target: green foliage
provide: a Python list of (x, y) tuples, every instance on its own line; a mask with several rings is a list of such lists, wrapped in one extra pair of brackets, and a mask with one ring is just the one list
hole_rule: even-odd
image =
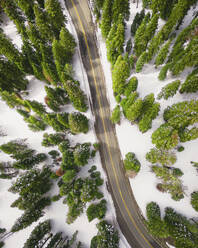
[(0, 173), (1, 171), (0, 178), (3, 179), (12, 179), (12, 178), (17, 176), (18, 174), (18, 170), (15, 169), (10, 162), (0, 162)]
[(115, 124), (120, 122), (120, 114), (121, 114), (120, 110), (120, 106), (118, 104), (114, 109), (112, 113), (111, 118), (112, 123), (114, 123)]
[[(8, 61), (5, 60), (0, 58), (0, 66), (1, 74), (0, 83), (0, 87), (1, 91), (6, 91), (10, 93), (19, 91), (24, 90), (26, 90), (28, 83), (28, 82), (24, 77), (24, 73), (19, 70), (21, 69), (17, 68), (21, 66), (15, 63), (22, 63), (19, 61), (17, 62), (17, 61), (20, 57), (19, 53), (18, 55), (17, 55), (17, 51), (14, 55), (14, 51), (10, 50), (13, 49), (8, 45), (10, 44), (3, 43), (7, 45), (6, 50), (8, 47), (9, 51), (4, 51), (3, 44), (0, 48), (0, 53), (4, 54), (8, 59)], [(5, 41), (1, 41), (1, 32), (0, 35), (0, 44)], [(13, 56), (13, 58), (9, 58), (9, 56)], [(5, 53), (11, 53), (10, 55)], [(15, 60), (15, 56), (18, 56), (17, 57)]]
[(198, 211), (198, 192), (196, 191), (192, 193), (191, 196), (191, 204), (193, 208), (197, 211)]
[(133, 92), (137, 90), (138, 85), (138, 81), (137, 77), (133, 76), (128, 82), (125, 86), (124, 94), (127, 98), (131, 93), (132, 92)]
[(161, 167), (154, 165), (156, 166), (152, 166), (152, 170), (156, 175), (158, 177), (162, 179), (163, 180), (163, 184), (161, 184), (161, 188), (163, 189), (163, 192), (168, 192), (170, 193), (173, 200), (178, 201), (184, 198), (182, 186), (181, 181), (178, 177), (179, 177), (183, 175), (183, 173), (178, 173), (174, 171), (169, 170), (167, 167)]
[(67, 129), (69, 129), (69, 119), (68, 121), (69, 114), (65, 112), (63, 113), (58, 113), (57, 116), (57, 120)]
[(168, 70), (169, 70), (170, 66), (170, 64), (165, 64), (167, 65), (164, 65), (160, 71), (159, 76), (158, 74), (158, 79), (162, 81), (163, 80), (166, 78)]
[(170, 40), (172, 39), (168, 40), (168, 42), (164, 43), (166, 44), (162, 46), (155, 60), (155, 63), (156, 67), (163, 64), (165, 61), (167, 57), (169, 51), (170, 45), (172, 40)]
[(86, 133), (88, 132), (89, 128), (88, 121), (87, 117), (79, 112), (72, 112), (74, 113), (70, 113), (69, 116), (68, 121), (69, 119), (69, 125), (71, 132), (76, 133), (76, 134), (81, 132)]
[(35, 3), (33, 9), (34, 9), (35, 21), (37, 27), (42, 39), (44, 40), (51, 41), (53, 40), (53, 36), (54, 36), (52, 27), (51, 27), (50, 23), (50, 19), (46, 12), (41, 8), (40, 8), (38, 4)]
[(67, 130), (65, 126), (60, 123), (57, 118), (57, 114), (55, 113), (50, 113), (46, 114), (43, 116), (42, 117), (43, 120), (49, 125), (57, 132), (63, 132)]
[(163, 87), (158, 95), (157, 99), (161, 99), (162, 98), (166, 100), (169, 98), (174, 96), (177, 92), (179, 88), (181, 81), (179, 80), (175, 80), (177, 81), (174, 81), (168, 84), (164, 87)]
[(128, 20), (129, 18), (130, 13), (129, 0), (115, 0), (113, 1), (112, 12), (112, 21), (115, 22), (117, 21), (120, 15), (124, 16), (123, 17), (123, 19)]
[(76, 81), (64, 81), (63, 86), (67, 93), (69, 98), (73, 105), (75, 109), (76, 109), (82, 112), (86, 112), (88, 108), (87, 103), (87, 99), (85, 95), (81, 89), (80, 90), (79, 83)]
[(29, 237), (23, 246), (23, 248), (33, 248), (37, 247), (37, 245), (41, 239), (42, 240), (47, 234), (49, 234), (51, 230), (51, 225), (50, 220), (45, 220), (47, 221), (41, 222), (34, 228)]
[(124, 92), (124, 88), (126, 84), (126, 80), (129, 76), (129, 68), (128, 64), (124, 58), (120, 55), (116, 61), (115, 65), (114, 66), (112, 72), (113, 90), (114, 94), (122, 94)]
[(185, 148), (183, 146), (179, 146), (177, 149), (178, 152), (180, 152), (184, 151)]
[(29, 226), (34, 222), (35, 222), (41, 217), (44, 215), (44, 211), (43, 210), (45, 207), (50, 205), (50, 200), (47, 198), (42, 198), (40, 201), (35, 204), (34, 205), (32, 208), (26, 210), (22, 216), (17, 219), (11, 229), (11, 233), (12, 231), (13, 233), (21, 230), (24, 229)]
[(67, 136), (63, 133), (58, 133), (52, 134), (44, 133), (43, 136), (42, 146), (46, 146), (46, 147), (58, 145), (63, 141), (65, 141), (66, 137)]
[(136, 172), (137, 174), (140, 170), (141, 165), (139, 161), (136, 157), (134, 153), (130, 152), (126, 154), (124, 162), (124, 166), (126, 170), (131, 170)]
[(134, 36), (138, 28), (145, 16), (145, 12), (144, 9), (140, 12), (141, 13), (137, 12), (134, 18), (133, 22), (131, 26), (131, 32), (132, 36)]
[(131, 37), (127, 42), (126, 49), (126, 51), (129, 55), (132, 49), (132, 44)]
[(178, 91), (182, 94), (185, 93), (194, 93), (198, 91), (198, 69), (197, 69), (192, 72), (192, 73), (188, 75), (185, 81), (181, 86), (180, 90)]
[(145, 51), (147, 44), (147, 40), (145, 38), (145, 34), (146, 26), (148, 22), (150, 19), (150, 13), (148, 13), (144, 18), (142, 21), (135, 34), (134, 41), (134, 47), (136, 56), (140, 57), (141, 53)]
[(103, 6), (102, 10), (102, 15), (100, 27), (101, 28), (102, 36), (105, 38), (107, 38), (109, 32), (111, 28), (112, 16), (112, 1), (110, 0), (105, 0)]
[(127, 110), (126, 108), (126, 117), (129, 121), (133, 122), (136, 121), (141, 114), (142, 113), (143, 103), (142, 99), (138, 98)]
[(180, 177), (184, 175), (182, 171), (178, 168), (173, 168), (173, 171), (172, 169), (173, 176), (178, 177)]
[(87, 209), (87, 211), (86, 211), (89, 222), (91, 222), (93, 219), (98, 218), (100, 220), (104, 218), (107, 210), (106, 204), (106, 200), (102, 199), (104, 200), (102, 200), (97, 204), (91, 204)]
[(156, 148), (152, 148), (146, 155), (146, 160), (154, 164), (158, 163), (164, 166), (169, 166), (173, 165), (176, 161), (176, 157), (175, 153), (170, 151), (157, 149)]
[(167, 20), (171, 13), (171, 11), (174, 6), (178, 1), (179, 0), (169, 0), (165, 1), (161, 0), (153, 0), (150, 2), (152, 2), (150, 6), (150, 7), (153, 11), (155, 13), (159, 11), (160, 12), (160, 16), (161, 18)]
[(180, 131), (179, 134), (180, 140), (181, 142), (185, 142), (196, 139), (198, 138), (198, 128), (196, 127), (194, 127), (190, 129), (186, 128)]
[(83, 166), (87, 164), (88, 162), (89, 157), (90, 159), (90, 149), (91, 143), (84, 143), (82, 144), (78, 144), (76, 145), (73, 153), (74, 157), (74, 161), (76, 165), (81, 166)]
[(190, 248), (194, 248), (198, 245), (197, 232), (197, 228), (196, 224), (192, 224), (187, 218), (182, 215), (178, 213), (173, 209), (169, 207), (168, 206), (165, 210), (165, 215), (164, 220), (166, 224), (169, 234), (174, 241), (175, 245), (176, 248), (186, 247)]
[(69, 101), (67, 94), (67, 92), (63, 89), (59, 87), (53, 88), (46, 86), (45, 85), (45, 90), (47, 94), (47, 97), (45, 99), (46, 103), (50, 109), (51, 108), (54, 111), (60, 111), (60, 107), (68, 103)]
[(112, 225), (105, 221), (101, 221), (96, 225), (98, 229), (98, 233), (97, 236), (94, 236), (91, 241), (91, 245), (90, 248), (118, 248), (119, 246), (119, 237), (118, 232)]
[(48, 17), (48, 21), (50, 22), (52, 29), (57, 39), (60, 32), (62, 26), (64, 26), (65, 19), (65, 15), (64, 17), (60, 4), (58, 0), (45, 0), (45, 9), (47, 13)]
[(165, 222), (161, 219), (161, 215), (159, 206), (155, 202), (151, 202), (147, 204), (146, 209), (146, 213), (148, 221), (147, 222), (147, 227), (150, 233), (155, 236), (161, 238), (166, 238), (169, 236), (167, 230), (167, 228)]
[(107, 53), (107, 57), (113, 66), (114, 65), (117, 59), (123, 52), (124, 41), (125, 35), (125, 29), (123, 19), (124, 18), (120, 15), (118, 19), (112, 26), (109, 33), (106, 41)]
[(179, 139), (178, 131), (171, 126), (166, 123), (164, 124), (163, 124), (157, 129), (153, 132), (152, 137), (152, 143), (155, 144), (158, 149), (170, 150), (171, 149), (178, 145)]
[(29, 107), (29, 109), (33, 110), (38, 116), (41, 116), (46, 113), (46, 111), (45, 106), (41, 103), (39, 103), (39, 102), (35, 100), (31, 101), (29, 100), (25, 100), (25, 104)]
[(142, 69), (147, 59), (147, 54), (145, 50), (140, 56), (137, 61), (136, 64), (136, 72), (141, 72)]
[(76, 171), (74, 170), (67, 170), (63, 176), (62, 178), (63, 182), (68, 183), (72, 181), (75, 177), (76, 175)]

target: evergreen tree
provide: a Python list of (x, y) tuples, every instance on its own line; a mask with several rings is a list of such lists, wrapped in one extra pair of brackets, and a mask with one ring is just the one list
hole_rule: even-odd
[(172, 40), (170, 39), (169, 38), (168, 42), (164, 43), (166, 44), (162, 46), (155, 60), (155, 63), (156, 67), (163, 64), (165, 61), (168, 54), (170, 45)]
[(91, 244), (90, 248), (98, 247), (109, 248), (118, 248), (119, 246), (119, 238), (118, 233), (112, 225), (105, 221), (101, 221), (96, 225), (98, 229), (98, 234), (92, 238), (91, 243)]
[(56, 133), (52, 134), (44, 133), (43, 136), (42, 146), (48, 147), (53, 146), (59, 145), (61, 142), (65, 141), (66, 137), (67, 136), (63, 133)]
[(86, 112), (88, 107), (87, 104), (87, 99), (85, 95), (82, 90), (81, 90), (79, 86), (79, 82), (77, 81), (73, 81), (67, 80), (63, 82), (63, 86), (67, 93), (70, 100), (76, 109), (82, 112)]
[(166, 123), (167, 124), (162, 124), (159, 128), (154, 131), (152, 135), (152, 143), (155, 144), (158, 149), (163, 149), (168, 150), (173, 148), (178, 144), (179, 140), (178, 131)]
[(140, 12), (141, 13), (137, 12), (134, 18), (133, 22), (131, 26), (131, 32), (132, 36), (134, 36), (139, 26), (142, 22), (142, 20), (143, 20), (145, 16), (145, 12), (144, 9)]
[(111, 119), (112, 123), (114, 123), (115, 124), (120, 122), (120, 114), (121, 116), (120, 107), (118, 104), (114, 109), (111, 115)]
[(174, 152), (165, 150), (155, 149), (157, 148), (152, 148), (146, 155), (146, 160), (154, 164), (158, 163), (164, 166), (172, 166), (176, 161), (176, 156)]
[(67, 130), (68, 129), (64, 126), (66, 125), (61, 124), (59, 120), (57, 118), (57, 114), (55, 113), (48, 113), (43, 116), (42, 117), (43, 121), (49, 125), (57, 132), (63, 132)]
[(165, 215), (164, 220), (166, 224), (169, 234), (173, 239), (175, 243), (175, 247), (178, 248), (185, 247), (192, 248), (197, 246), (198, 245), (197, 234), (197, 227), (196, 225), (191, 223), (187, 218), (182, 215), (178, 213), (173, 209), (169, 207), (168, 207), (166, 208), (165, 209)]
[(107, 57), (113, 66), (114, 65), (119, 55), (121, 55), (123, 52), (124, 40), (125, 34), (125, 30), (124, 26), (123, 17), (120, 15), (117, 21), (117, 22), (112, 25), (111, 29), (107, 38), (106, 44), (107, 50)]
[(29, 0), (16, 0), (18, 6), (22, 9), (29, 21), (33, 21), (35, 18), (33, 8), (34, 4), (33, 1)]
[(167, 63), (169, 64), (164, 65), (160, 71), (158, 78), (160, 80), (164, 80), (166, 77), (168, 71), (171, 66), (171, 64)]
[(137, 173), (140, 171), (141, 164), (140, 163), (138, 159), (136, 158), (135, 153), (130, 152), (126, 154), (124, 161), (124, 166), (127, 171), (129, 170), (129, 171), (131, 170)]
[(196, 210), (194, 211), (198, 211), (198, 192), (196, 191), (192, 193), (191, 194), (191, 203), (192, 207)]
[(180, 131), (179, 134), (180, 140), (181, 142), (185, 142), (196, 139), (198, 138), (198, 128), (196, 127), (194, 127), (190, 129), (186, 128)]
[(60, 43), (67, 55), (67, 61), (70, 62), (75, 51), (76, 45), (75, 39), (74, 39), (73, 35), (69, 32), (67, 28), (63, 27), (62, 26), (59, 37)]
[(126, 109), (126, 118), (131, 122), (133, 122), (137, 120), (139, 116), (140, 118), (142, 111), (143, 103), (142, 99), (138, 98), (131, 106)]
[(179, 80), (175, 80), (177, 81), (174, 81), (168, 84), (164, 87), (161, 89), (160, 93), (159, 93), (157, 98), (160, 99), (162, 98), (166, 100), (169, 98), (174, 96), (177, 92), (179, 88), (181, 81)]
[(112, 12), (112, 21), (115, 22), (118, 20), (120, 13), (123, 16), (124, 20), (128, 20), (129, 18), (130, 13), (129, 0), (115, 0), (113, 1)]
[(72, 133), (76, 133), (76, 134), (81, 132), (86, 133), (88, 132), (89, 128), (88, 124), (88, 120), (87, 117), (79, 112), (74, 112), (69, 114), (69, 126)]
[(157, 237), (163, 238), (167, 238), (169, 236), (165, 222), (161, 219), (161, 215), (159, 206), (154, 202), (150, 202), (146, 207), (146, 213), (148, 221), (147, 222), (147, 226), (149, 230), (149, 232), (153, 235)]
[(147, 59), (147, 53), (145, 50), (140, 56), (137, 61), (136, 66), (136, 72), (140, 72), (142, 69)]
[(22, 55), (12, 43), (3, 33), (4, 32), (0, 31), (0, 54), (5, 56), (10, 62), (16, 65), (19, 69), (20, 70), (25, 71), (25, 69), (23, 63), (23, 57)]
[[(47, 221), (41, 222), (33, 229), (33, 230), (23, 246), (23, 248), (33, 248), (37, 247), (40, 242), (43, 247), (44, 243), (44, 237), (49, 236), (51, 236), (50, 232), (51, 230), (51, 225), (50, 220), (45, 220)], [(43, 240), (43, 242), (40, 241)]]
[(192, 70), (194, 71), (188, 75), (185, 81), (181, 86), (180, 90), (179, 91), (181, 94), (186, 93), (194, 93), (198, 91), (198, 69), (194, 69), (196, 70)]
[(74, 178), (75, 178), (77, 173), (76, 170), (70, 170), (68, 169), (62, 177), (63, 182), (68, 183), (72, 182)]
[(49, 17), (48, 19), (52, 27), (54, 33), (56, 37), (57, 39), (58, 37), (62, 26), (63, 27), (64, 25), (65, 20), (66, 22), (65, 16), (63, 14), (59, 1), (55, 0), (46, 0), (45, 3), (45, 9)]
[(76, 165), (81, 166), (83, 166), (87, 164), (88, 162), (89, 157), (90, 159), (90, 148), (91, 144), (89, 143), (85, 143), (81, 144), (78, 144), (76, 145), (73, 153), (74, 157), (74, 161)]
[(48, 41), (52, 41), (54, 36), (52, 27), (51, 27), (50, 23), (50, 19), (47, 15), (47, 14), (43, 9), (39, 7), (39, 5), (35, 3), (33, 9), (34, 9), (35, 21), (37, 27), (42, 39)]
[(147, 40), (145, 34), (147, 27), (147, 23), (149, 22), (150, 18), (150, 13), (148, 13), (144, 18), (142, 21), (135, 34), (134, 41), (134, 48), (136, 56), (140, 57), (141, 53), (145, 51), (147, 44)]
[(155, 13), (160, 12), (160, 16), (161, 18), (167, 20), (171, 13), (171, 11), (174, 6), (178, 1), (179, 0), (169, 0), (165, 1), (161, 0), (152, 0), (152, 2), (150, 6), (150, 7), (153, 11)]
[(3, 179), (12, 179), (12, 178), (17, 176), (18, 174), (18, 170), (15, 169), (10, 162), (1, 162), (0, 165), (0, 173), (1, 171), (0, 178)]
[(129, 68), (128, 64), (124, 58), (120, 55), (117, 59), (112, 71), (112, 72), (113, 90), (114, 94), (121, 94), (125, 91), (124, 90), (126, 84), (126, 80), (129, 76)]
[(98, 218), (99, 220), (104, 218), (107, 210), (106, 204), (106, 200), (102, 199), (104, 200), (102, 200), (97, 204), (91, 204), (87, 209), (86, 213), (87, 213), (88, 220), (90, 223), (93, 219)]
[(133, 92), (137, 90), (138, 85), (138, 81), (137, 77), (133, 76), (128, 82), (125, 87), (124, 94), (127, 98), (132, 92)]
[(110, 0), (105, 0), (103, 5), (102, 14), (101, 22), (100, 26), (103, 38), (107, 38), (108, 35), (111, 28), (112, 16), (112, 1)]
[(9, 0), (1, 0), (0, 3), (0, 4), (3, 9), (3, 10), (11, 20), (15, 23), (17, 30), (21, 35), (25, 35), (25, 23), (24, 25), (25, 19), (22, 14), (20, 10), (16, 4), (15, 1)]

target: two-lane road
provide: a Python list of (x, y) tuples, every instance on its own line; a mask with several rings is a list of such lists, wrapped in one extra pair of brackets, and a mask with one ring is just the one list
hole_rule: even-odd
[(116, 210), (118, 222), (122, 231), (132, 248), (159, 248), (163, 246), (149, 235), (145, 227), (137, 205), (132, 193), (130, 185), (128, 180), (125, 176), (120, 151), (115, 132), (115, 129), (110, 120), (110, 109), (106, 94), (105, 80), (95, 40), (94, 28), (92, 22), (91, 15), (87, 0), (65, 0), (66, 4), (77, 32), (79, 40), (81, 54), (84, 66), (87, 72), (93, 106), (92, 105), (95, 116), (95, 130), (100, 143), (100, 153), (103, 165), (106, 171), (108, 177), (108, 181)]

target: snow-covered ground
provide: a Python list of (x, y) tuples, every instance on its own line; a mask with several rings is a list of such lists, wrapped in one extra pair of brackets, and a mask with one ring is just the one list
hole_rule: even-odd
[[(63, 204), (62, 199), (57, 202), (53, 202), (50, 206), (46, 208), (44, 217), (40, 218), (38, 222), (34, 223), (29, 227), (16, 233), (5, 241), (5, 248), (9, 248), (13, 247), (17, 248), (21, 248), (33, 229), (39, 222), (49, 218), (52, 219), (54, 233), (62, 230), (63, 234), (71, 236), (78, 229), (78, 240), (80, 240), (85, 248), (90, 246), (91, 239), (97, 232), (96, 223), (99, 221), (95, 220), (89, 223), (85, 213), (80, 216), (73, 224), (68, 225), (66, 222), (66, 214), (68, 210), (67, 206)], [(1, 113), (0, 122), (0, 128), (8, 135), (0, 138), (0, 145), (14, 139), (26, 139), (29, 146), (37, 151), (46, 153), (52, 149), (41, 146), (42, 137), (44, 132), (50, 133), (54, 131), (49, 127), (43, 132), (32, 132), (19, 114), (14, 110), (9, 108), (4, 102), (0, 100), (0, 109)], [(14, 194), (7, 191), (11, 184), (11, 180), (0, 180), (0, 198), (1, 202), (0, 211), (0, 227), (6, 228), (8, 232), (17, 218), (24, 212), (14, 208), (9, 207), (13, 201), (17, 199), (17, 195)], [(106, 219), (115, 225), (116, 228), (119, 228), (116, 219), (115, 211), (112, 199), (106, 188), (106, 176), (102, 168), (99, 154), (97, 153), (95, 158), (90, 160), (88, 165), (84, 167), (79, 174), (86, 177), (87, 171), (91, 165), (96, 165), (102, 176), (105, 180), (104, 185), (100, 188), (104, 194), (108, 204), (108, 209)], [(73, 66), (75, 74), (75, 78), (80, 81), (82, 89), (90, 96), (89, 86), (85, 69), (84, 69), (78, 47), (73, 60)], [(28, 90), (29, 94), (27, 99), (34, 100), (44, 103), (44, 98), (45, 94), (44, 87), (44, 83), (36, 79), (32, 76), (28, 76), (29, 83)], [(72, 145), (73, 144), (87, 142), (97, 142), (96, 136), (94, 132), (94, 117), (89, 109), (86, 113), (86, 115), (89, 119), (90, 131), (86, 134), (73, 135), (68, 135)], [(8, 35), (19, 49), (21, 48), (22, 42), (16, 31), (15, 25), (5, 17), (3, 25), (4, 32)], [(63, 1), (60, 1), (64, 10), (64, 14), (67, 15), (68, 21), (67, 27), (77, 40), (77, 36), (73, 25), (71, 19), (68, 15)], [(125, 248), (129, 247), (123, 235), (120, 233), (121, 238), (120, 243), (120, 248)], [(0, 151), (0, 161), (8, 161), (10, 160), (9, 156)], [(61, 110), (68, 112), (74, 111), (74, 108), (70, 105), (68, 105)], [(51, 195), (58, 194), (58, 188), (56, 184), (50, 192)], [(49, 158), (45, 164), (50, 164), (51, 162)]]
[[(182, 153), (177, 152), (177, 161), (174, 166), (181, 169), (184, 174), (181, 178), (184, 188), (185, 196), (183, 200), (177, 201), (172, 200), (170, 194), (159, 192), (156, 188), (156, 184), (161, 181), (156, 178), (155, 174), (151, 172), (150, 163), (145, 158), (146, 153), (153, 147), (151, 140), (151, 133), (155, 130), (163, 123), (163, 112), (166, 107), (180, 101), (188, 100), (197, 98), (195, 94), (182, 94), (177, 93), (174, 97), (167, 100), (160, 100), (161, 110), (157, 118), (153, 121), (152, 128), (144, 134), (141, 133), (136, 125), (132, 125), (129, 121), (122, 117), (120, 125), (116, 125), (116, 131), (123, 159), (124, 159), (126, 153), (130, 152), (134, 152), (141, 163), (141, 170), (135, 179), (130, 179), (130, 183), (137, 202), (144, 216), (146, 215), (145, 209), (148, 202), (153, 201), (157, 202), (161, 208), (163, 215), (164, 211), (164, 208), (168, 206), (175, 208), (175, 210), (185, 215), (190, 218), (197, 216), (197, 212), (192, 207), (190, 203), (190, 195), (193, 191), (198, 190), (197, 173), (190, 163), (190, 161), (198, 161), (196, 151), (197, 153), (198, 140), (182, 143), (185, 149)], [(130, 77), (135, 76), (138, 78), (138, 91), (140, 98), (150, 93), (154, 93), (156, 98), (163, 86), (179, 78), (183, 82), (188, 74), (193, 69), (186, 69), (179, 77), (174, 78), (170, 75), (167, 76), (166, 80), (162, 81), (158, 81), (158, 76), (161, 66), (156, 70), (153, 64), (146, 64), (141, 73), (135, 73), (133, 70)], [(102, 37), (99, 27), (97, 30), (97, 37), (99, 52), (106, 80), (106, 86), (107, 94), (110, 104), (112, 110), (117, 105), (114, 97), (112, 88), (111, 67), (110, 63), (107, 61), (105, 41)], [(134, 18), (136, 13), (141, 11), (142, 7), (141, 2), (136, 9), (136, 3), (130, 2), (131, 15), (126, 27), (126, 42), (130, 37), (130, 27)], [(193, 12), (196, 10), (191, 8), (185, 18), (183, 23), (178, 32), (179, 32), (190, 23), (193, 17)], [(161, 28), (164, 22), (160, 19), (158, 30)]]

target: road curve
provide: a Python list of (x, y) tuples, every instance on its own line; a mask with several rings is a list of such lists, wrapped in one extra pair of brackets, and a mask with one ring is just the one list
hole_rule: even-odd
[(110, 110), (109, 103), (106, 96), (106, 91), (104, 74), (98, 53), (91, 15), (87, 0), (65, 0), (66, 5), (76, 29), (78, 35), (81, 55), (85, 69), (86, 69), (91, 92), (92, 104), (92, 110), (95, 116), (95, 126), (96, 134), (100, 143), (100, 153), (103, 166), (107, 174), (108, 178), (109, 189), (113, 198), (114, 204), (116, 209), (117, 219), (121, 230), (132, 248), (153, 248), (168, 247), (157, 240), (153, 239), (148, 233), (146, 229), (138, 207), (133, 195), (129, 181), (125, 176), (125, 172), (123, 168), (119, 146), (118, 144), (114, 126), (109, 119), (110, 115)]

